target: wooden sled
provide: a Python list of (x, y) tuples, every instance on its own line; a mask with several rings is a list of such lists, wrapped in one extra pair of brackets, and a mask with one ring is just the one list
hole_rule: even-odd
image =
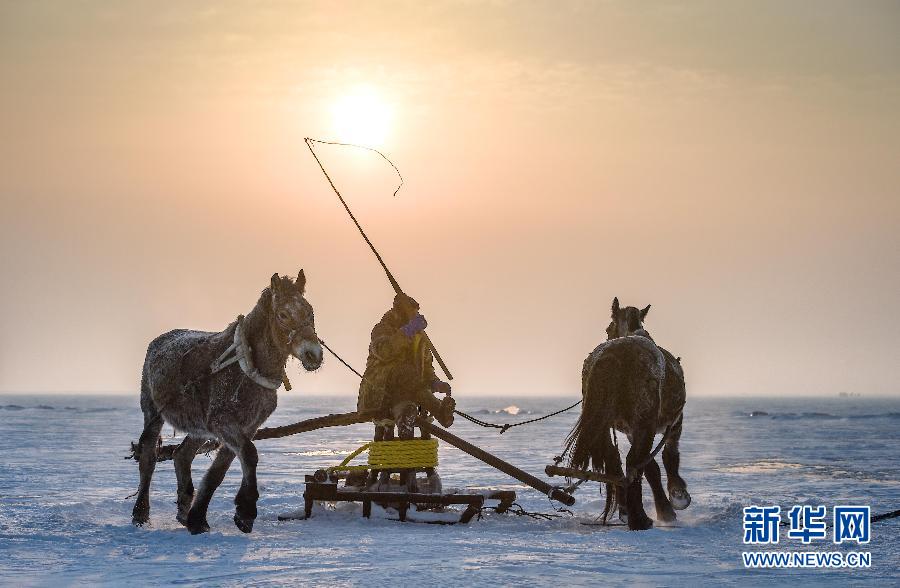
[[(405, 522), (411, 505), (431, 505), (436, 506), (467, 505), (457, 522), (468, 523), (481, 511), (486, 500), (495, 500), (500, 501), (495, 512), (502, 513), (509, 509), (516, 500), (516, 493), (512, 491), (493, 491), (486, 493), (431, 494), (397, 491), (373, 491), (339, 488), (337, 480), (331, 479), (320, 481), (321, 477), (307, 475), (305, 480), (304, 505), (303, 516), (280, 515), (278, 520), (303, 520), (311, 518), (315, 501), (340, 502), (362, 502), (362, 515), (368, 519), (371, 515), (373, 503), (385, 506), (390, 505), (396, 508), (401, 522)], [(434, 521), (443, 524), (449, 523)]]
[[(306, 489), (304, 493), (304, 516), (280, 515), (278, 520), (292, 520), (310, 518), (315, 500), (338, 502), (363, 502), (363, 515), (370, 516), (372, 503), (381, 504), (395, 504), (400, 506), (400, 520), (405, 520), (410, 504), (423, 504), (442, 505), (463, 504), (468, 505), (458, 522), (467, 523), (483, 508), (485, 500), (499, 500), (499, 505), (494, 509), (499, 513), (506, 512), (517, 499), (514, 491), (495, 491), (486, 493), (450, 494), (431, 494), (412, 492), (374, 492), (338, 488), (337, 482), (338, 478), (327, 474), (316, 476), (306, 476)], [(418, 418), (416, 424), (423, 434), (442, 440), (545, 495), (569, 507), (575, 503), (575, 498), (563, 488), (554, 486), (528, 473), (490, 453), (431, 423), (426, 419)], [(278, 438), (312, 431), (326, 427), (343, 426), (371, 422), (372, 414), (352, 412), (322, 416), (283, 426), (259, 429), (253, 439), (258, 440)], [(156, 454), (158, 461), (172, 460), (178, 443), (158, 447)], [(197, 449), (197, 454), (217, 450), (219, 445), (214, 441), (207, 441)], [(126, 459), (139, 460), (139, 444), (131, 443), (132, 452)]]

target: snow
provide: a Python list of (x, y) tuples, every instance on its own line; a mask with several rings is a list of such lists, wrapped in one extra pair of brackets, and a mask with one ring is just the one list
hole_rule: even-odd
[[(900, 579), (900, 519), (873, 525), (872, 569), (746, 571), (741, 563), (742, 507), (754, 504), (780, 504), (784, 510), (795, 504), (870, 504), (876, 513), (900, 508), (900, 471), (897, 448), (900, 400), (838, 399), (687, 399), (681, 469), (694, 499), (675, 525), (639, 533), (591, 524), (603, 506), (598, 484), (582, 485), (573, 512), (551, 520), (490, 513), (466, 526), (399, 523), (396, 512), (373, 507), (372, 519), (362, 519), (360, 504), (318, 505), (311, 520), (278, 521), (277, 516), (302, 508), (303, 475), (335, 463), (370, 438), (370, 426), (358, 425), (259, 442), (260, 516), (251, 535), (240, 534), (231, 520), (240, 471), (236, 463), (210, 505), (211, 534), (192, 536), (174, 520), (175, 481), (171, 462), (159, 463), (151, 492), (151, 527), (134, 528), (129, 519), (138, 477), (136, 463), (123, 458), (142, 427), (137, 394), (121, 397), (3, 396), (0, 405), (0, 585), (157, 584), (269, 585), (324, 583), (346, 585), (598, 584), (691, 585), (895, 583)], [(452, 432), (539, 476), (560, 450), (579, 409), (499, 435), (459, 419)], [(547, 498), (443, 443), (440, 470), (445, 487), (515, 489), (525, 510), (555, 514)], [(461, 411), (494, 415), (496, 422), (524, 420), (571, 404), (572, 399), (483, 398), (458, 396)], [(279, 425), (322, 414), (351, 410), (356, 399), (307, 396), (284, 392), (269, 425)], [(782, 540), (781, 549), (848, 550), (825, 541), (807, 547)], [(194, 466), (195, 483), (211, 460), (199, 455)], [(412, 519), (435, 519), (432, 513), (410, 513)], [(644, 490), (649, 515), (654, 516), (649, 489)]]

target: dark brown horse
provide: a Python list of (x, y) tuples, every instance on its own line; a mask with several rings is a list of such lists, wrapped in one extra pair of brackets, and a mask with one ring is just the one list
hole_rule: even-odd
[[(156, 462), (156, 449), (163, 423), (167, 422), (187, 435), (175, 453), (174, 459), (178, 488), (178, 520), (194, 534), (209, 531), (206, 515), (209, 502), (236, 455), (241, 464), (243, 478), (236, 500), (235, 523), (242, 532), (250, 532), (257, 514), (256, 504), (258, 497), (256, 474), (258, 455), (252, 440), (257, 430), (277, 406), (277, 390), (286, 379), (285, 366), (289, 355), (296, 357), (307, 371), (318, 370), (322, 361), (322, 349), (315, 331), (313, 309), (304, 297), (306, 279), (301, 269), (296, 281), (274, 274), (255, 306), (246, 317), (240, 317), (223, 331), (216, 333), (185, 330), (170, 331), (150, 342), (143, 368), (140, 403), (144, 416), (144, 429), (137, 448), (140, 471), (140, 483), (132, 520), (140, 526), (149, 521), (149, 489)], [(206, 439), (217, 439), (221, 446), (196, 495), (191, 477), (191, 464), (200, 445)]]
[[(584, 402), (581, 417), (568, 437), (567, 448), (571, 466), (578, 469), (592, 469), (623, 479), (619, 484), (609, 483), (603, 517), (604, 523), (613, 509), (618, 507), (620, 516), (634, 530), (650, 529), (652, 521), (643, 510), (641, 480), (645, 475), (653, 491), (658, 521), (675, 520), (675, 509), (685, 509), (691, 502), (685, 483), (678, 473), (680, 459), (678, 445), (682, 430), (682, 412), (685, 401), (684, 377), (679, 360), (657, 345), (643, 327), (643, 322), (650, 308), (621, 307), (615, 298), (612, 307), (612, 321), (607, 329), (608, 340), (596, 348), (585, 360), (582, 375)], [(669, 496), (662, 489), (660, 467), (651, 456), (653, 440), (656, 433), (665, 434), (663, 460), (666, 470)], [(615, 429), (625, 433), (631, 444), (624, 473), (614, 434)]]

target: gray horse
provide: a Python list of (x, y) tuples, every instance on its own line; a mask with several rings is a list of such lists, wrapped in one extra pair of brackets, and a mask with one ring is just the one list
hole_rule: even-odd
[[(608, 340), (596, 348), (585, 360), (582, 375), (584, 405), (581, 416), (568, 438), (567, 449), (572, 467), (586, 470), (589, 464), (596, 470), (624, 478), (622, 484), (607, 484), (607, 497), (603, 517), (605, 522), (612, 509), (618, 506), (620, 517), (633, 530), (647, 529), (653, 525), (642, 506), (641, 478), (646, 477), (653, 493), (658, 521), (675, 520), (675, 510), (686, 508), (691, 500), (684, 481), (679, 474), (680, 459), (678, 445), (682, 430), (682, 412), (685, 401), (684, 375), (679, 360), (655, 343), (642, 325), (650, 308), (620, 307), (617, 297), (612, 305), (612, 321), (607, 328)], [(667, 433), (663, 455), (669, 496), (662, 490), (660, 465), (650, 456), (655, 433)], [(631, 444), (624, 473), (613, 430), (625, 432)]]
[[(174, 454), (177, 483), (178, 520), (194, 534), (209, 531), (206, 515), (209, 503), (236, 455), (241, 463), (242, 483), (234, 501), (236, 505), (234, 520), (239, 530), (250, 533), (257, 514), (256, 503), (258, 499), (256, 473), (258, 454), (252, 440), (257, 430), (276, 408), (278, 387), (287, 382), (285, 367), (289, 354), (297, 357), (308, 372), (319, 369), (324, 355), (315, 330), (313, 309), (304, 297), (306, 278), (301, 269), (296, 280), (274, 274), (269, 287), (263, 290), (256, 305), (246, 317), (240, 316), (223, 331), (216, 333), (186, 330), (173, 330), (154, 339), (149, 345), (143, 368), (140, 402), (144, 417), (144, 427), (137, 449), (139, 459), (140, 483), (133, 513), (133, 524), (142, 525), (150, 519), (149, 489), (156, 462), (156, 450), (164, 421), (188, 434)], [(195, 494), (191, 476), (191, 465), (199, 446), (207, 439), (217, 439), (221, 446)]]

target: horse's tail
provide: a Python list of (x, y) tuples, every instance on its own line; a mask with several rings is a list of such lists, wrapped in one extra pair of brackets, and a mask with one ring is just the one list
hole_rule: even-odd
[[(614, 437), (613, 425), (615, 420), (616, 396), (623, 386), (622, 377), (623, 372), (621, 359), (607, 350), (583, 376), (583, 402), (582, 412), (577, 422), (568, 436), (564, 455), (568, 455), (570, 468), (585, 470), (590, 466), (596, 471), (613, 476), (622, 476), (621, 458)], [(603, 522), (617, 506), (615, 483), (606, 483), (606, 502), (603, 514)]]

